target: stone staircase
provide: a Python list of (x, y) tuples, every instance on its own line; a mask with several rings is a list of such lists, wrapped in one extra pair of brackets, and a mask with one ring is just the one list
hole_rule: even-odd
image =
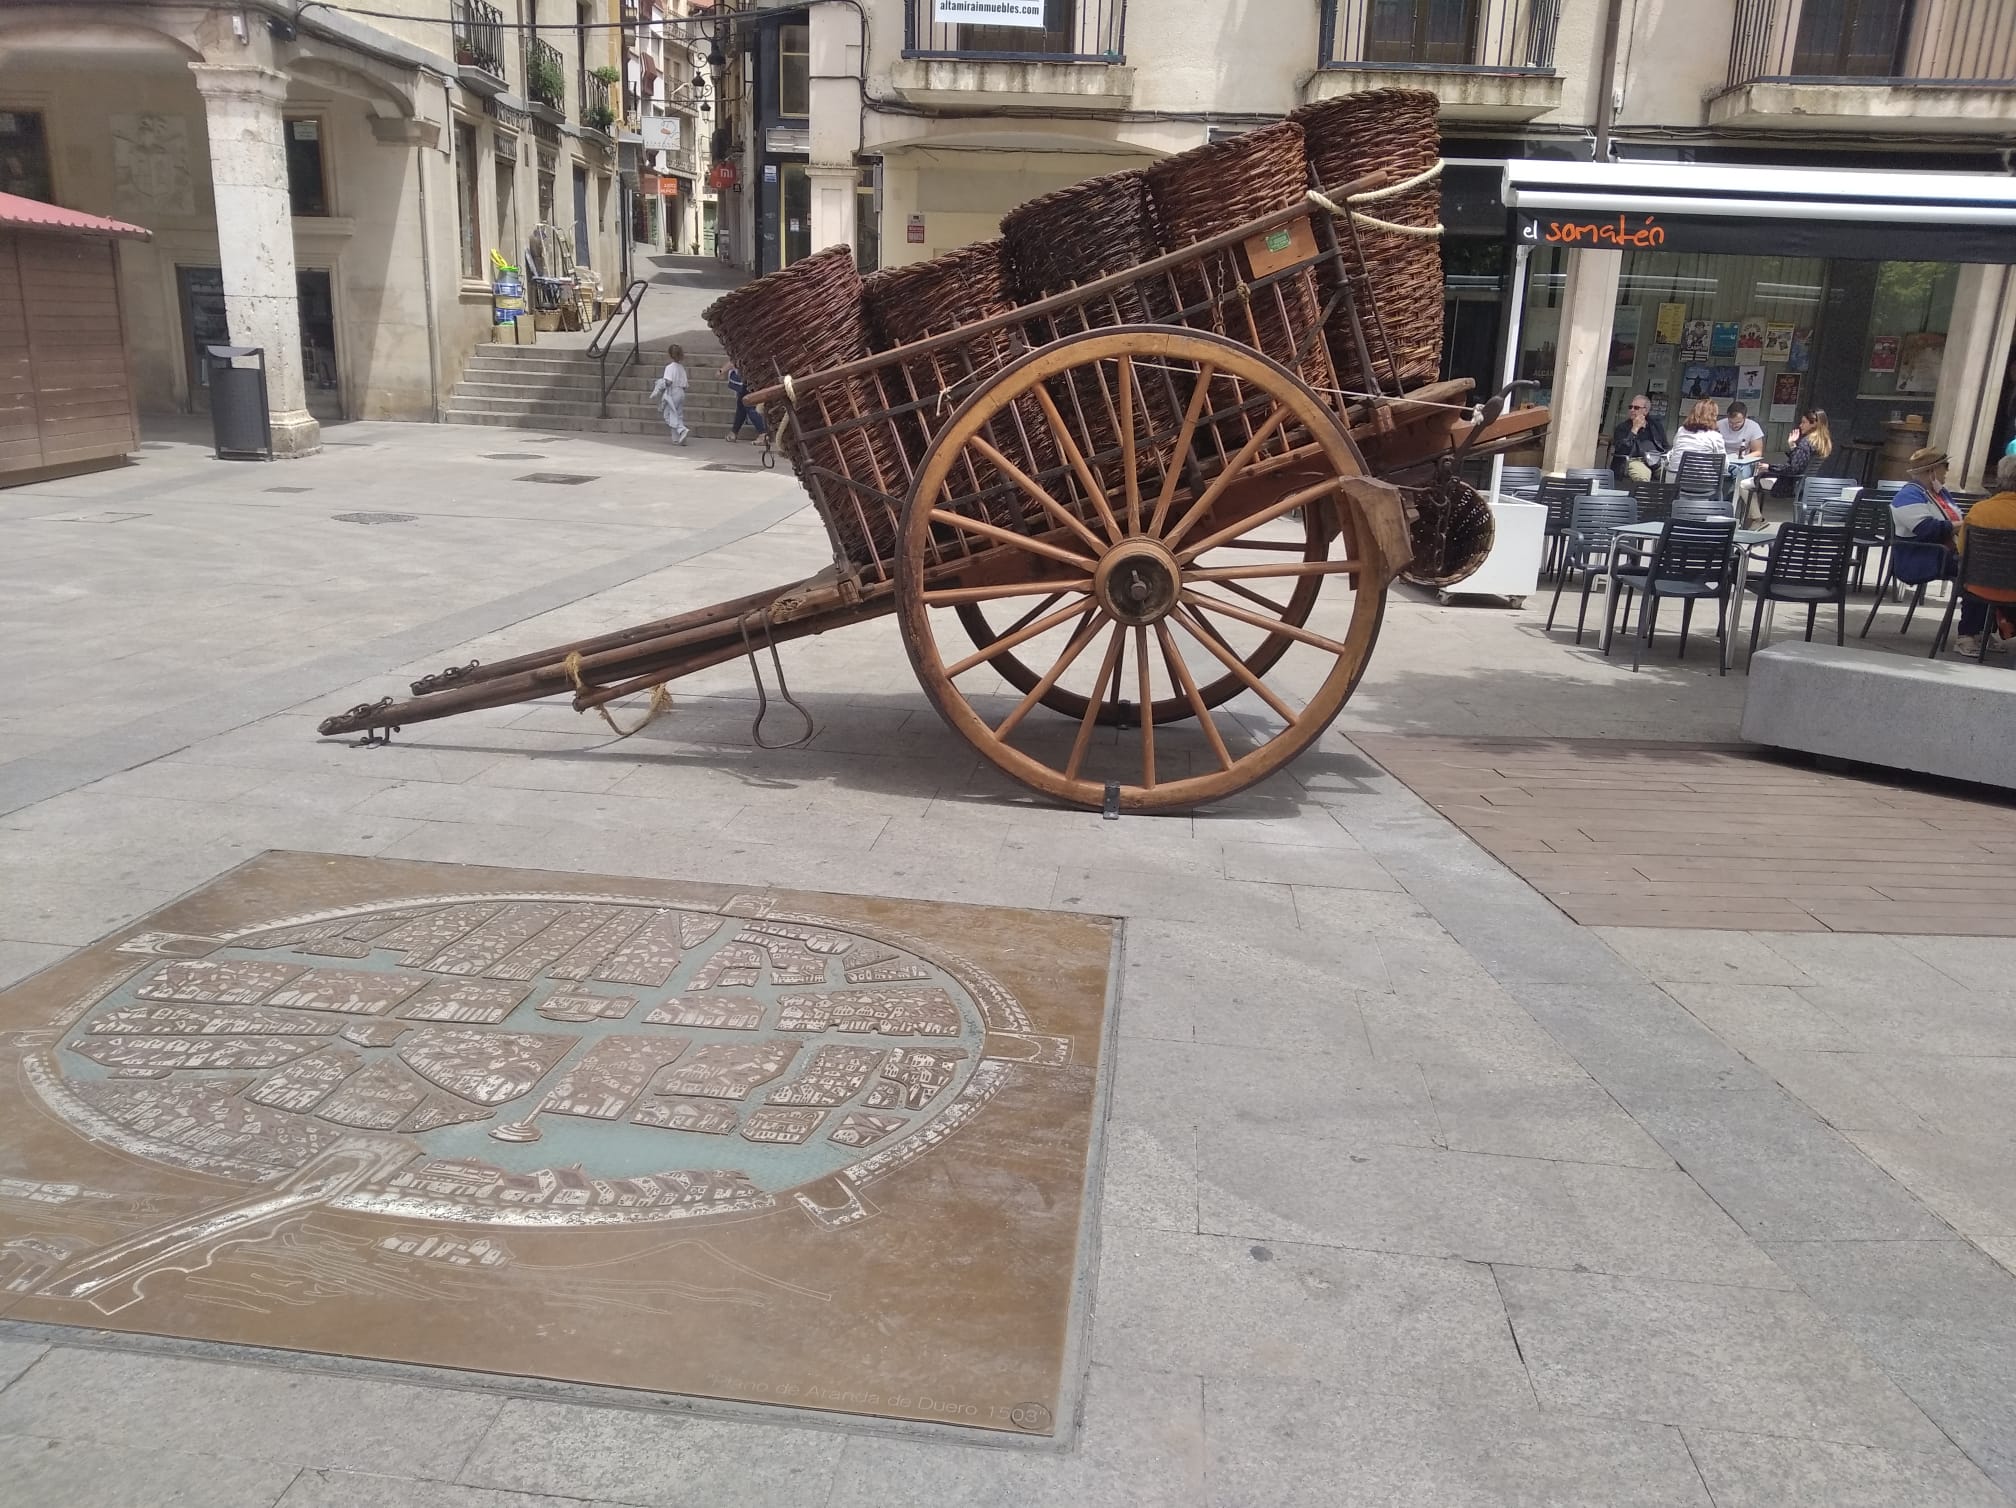
[[(445, 411), (446, 422), (502, 427), (662, 436), (665, 426), (649, 393), (663, 364), (662, 346), (645, 348), (609, 392), (608, 418), (600, 416), (601, 364), (578, 348), (478, 345)], [(723, 358), (718, 347), (704, 348), (687, 341), (685, 363), (691, 378), (685, 411), (686, 423), (697, 437), (718, 438), (725, 434), (733, 413), (734, 397), (717, 373)]]

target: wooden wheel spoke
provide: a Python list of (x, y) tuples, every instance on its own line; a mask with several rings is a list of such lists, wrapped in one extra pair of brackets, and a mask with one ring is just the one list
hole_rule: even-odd
[(932, 508), (927, 516), (933, 521), (957, 528), (962, 531), (1051, 558), (1089, 573), (1097, 567), (1094, 560), (1042, 539), (1020, 534), (941, 508)]
[(1154, 739), (1154, 704), (1151, 668), (1147, 646), (1147, 630), (1145, 626), (1136, 626), (1135, 641), (1139, 688), (1138, 697), (1141, 713), (1142, 759), (1143, 768), (1142, 783), (1144, 788), (1151, 789), (1157, 784)]
[(1103, 552), (1109, 542), (1100, 538), (1081, 520), (1061, 504), (1003, 453), (981, 436), (976, 435), (970, 443), (974, 448), (1030, 498), (1039, 504), (1056, 523), (1081, 537), (1094, 551)]
[(1119, 388), (1119, 429), (1122, 452), (1123, 476), (1127, 533), (1139, 534), (1141, 525), (1141, 499), (1134, 428), (1134, 374), (1132, 357), (1123, 355), (1118, 358)]
[(1103, 489), (1055, 402), (1045, 387), (1039, 383), (1032, 389), (1069, 464), (1080, 480), (1095, 511), (1108, 531), (1113, 543), (1124, 537)]
[(1091, 578), (1021, 582), (979, 587), (932, 589), (923, 592), (923, 601), (934, 606), (946, 606), (1043, 595), (1048, 594), (1048, 601), (1054, 601), (1066, 591), (1089, 593), (1093, 586)]
[(1254, 603), (1283, 618), (1290, 614), (1287, 604), (1278, 603), (1267, 597), (1242, 585), (1234, 579), (1220, 583), (1227, 590)]
[(1181, 656), (1164, 620), (1155, 625), (1161, 650), (1173, 680), (1181, 687), (1193, 710), (1210, 745), (1224, 770), (1229, 771), (1233, 765), (1231, 756), (1190, 671)]
[(1087, 613), (1088, 621), (1072, 640), (1046, 674), (1010, 713), (1006, 719), (992, 730), (995, 737), (1004, 742), (1012, 732), (1090, 643), (1106, 620), (1104, 613), (1095, 607)]
[(948, 678), (954, 678), (1012, 648), (1077, 616), (1086, 611), (1082, 603), (1073, 602), (1058, 610), (999, 637), (986, 647), (947, 667), (945, 672)]
[[(1064, 594), (1060, 592), (1048, 596), (1011, 625), (1006, 632), (1015, 633), (1020, 631), (1049, 609)], [(1089, 585), (1083, 590), (1089, 596), (1090, 589)]]
[[(1321, 500), (1337, 491), (1340, 485), (1339, 480), (1331, 479), (1300, 490), (1276, 501), (1262, 510), (1220, 530), (1176, 554), (1179, 563), (1186, 566), (1210, 550), (1226, 546), (1260, 525)], [(1238, 548), (1255, 548), (1264, 546), (1242, 543)]]
[(1159, 535), (1165, 524), (1184, 471), (1184, 467), (1216, 368), (1207, 361), (1199, 366), (1197, 384), (1188, 403), (1147, 531)]
[[(1264, 423), (1228, 462), (1217, 477), (1164, 539), (1164, 543), (1174, 551), (1199, 519), (1205, 516), (1287, 418), (1287, 407), (1277, 402)], [(1259, 520), (1248, 520), (1239, 526), (1243, 530)]]
[(1335, 655), (1343, 656), (1350, 653), (1345, 644), (1282, 620), (1269, 620), (1235, 605), (1186, 589), (1181, 593), (1182, 601), (1203, 610), (1216, 613), (1324, 650)]
[(1108, 649), (1096, 678), (1064, 771), (1065, 778), (1073, 780), (1077, 777), (1097, 722), (1101, 704), (1110, 681), (1117, 683), (1116, 671), (1118, 658), (1124, 650), (1125, 626), (1114, 624)]
[[(1187, 581), (1210, 582), (1227, 582), (1239, 580), (1289, 578), (1336, 574), (1359, 574), (1363, 569), (1363, 562), (1355, 558), (1335, 561), (1325, 560), (1299, 562), (1291, 565), (1259, 565), (1193, 569), (1184, 573)], [(1257, 548), (1261, 546), (1242, 545), (1236, 548)], [(1298, 544), (1291, 547), (1299, 551), (1306, 547)]]
[(1181, 625), (1253, 692), (1262, 698), (1287, 725), (1296, 721), (1296, 712), (1246, 666), (1236, 654), (1227, 650), (1218, 636), (1210, 632), (1190, 614), (1179, 608), (1170, 615)]

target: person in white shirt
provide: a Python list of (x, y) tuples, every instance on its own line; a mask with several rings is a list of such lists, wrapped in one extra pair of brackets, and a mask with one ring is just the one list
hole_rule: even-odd
[(1694, 403), (1667, 453), (1666, 475), (1669, 480), (1678, 480), (1683, 458), (1691, 454), (1710, 455), (1720, 464), (1725, 456), (1724, 440), (1718, 431), (1718, 405), (1713, 399), (1703, 398)]
[(662, 415), (675, 444), (686, 445), (690, 433), (683, 419), (683, 406), (689, 383), (689, 376), (683, 365), (683, 347), (676, 343), (667, 347), (667, 364), (651, 390), (650, 397), (659, 402)]
[(1725, 444), (1730, 475), (1740, 481), (1753, 475), (1756, 462), (1763, 456), (1764, 432), (1754, 419), (1749, 418), (1745, 404), (1738, 400), (1730, 404), (1726, 418), (1718, 422), (1717, 429)]

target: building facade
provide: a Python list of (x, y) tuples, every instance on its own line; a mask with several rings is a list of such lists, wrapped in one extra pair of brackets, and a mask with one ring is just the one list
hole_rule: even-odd
[(618, 281), (622, 247), (612, 80), (620, 79), (621, 43), (612, 0), (377, 0), (369, 9), (407, 19), (370, 19), (265, 0), (225, 5), (71, 2), (0, 7), (0, 188), (145, 226), (153, 239), (124, 250), (119, 274), (142, 412), (201, 412), (206, 406), (203, 347), (218, 342), (265, 349), (277, 450), (296, 455), (316, 448), (321, 421), (340, 418), (435, 419), (475, 344), (493, 337), (491, 250), (521, 266), (534, 226), (552, 224), (606, 287)]
[[(2009, 355), (2016, 286), (2003, 264), (1886, 256), (1877, 234), (1820, 255), (1791, 255), (1763, 221), (1716, 251), (1550, 244), (1519, 260), (1501, 184), (1508, 160), (1603, 162), (1787, 167), (1805, 172), (2009, 174), (2016, 141), (2016, 4), (1926, 0), (1251, 0), (825, 0), (781, 6), (723, 2), (720, 27), (724, 113), (714, 152), (743, 186), (722, 209), (740, 263), (767, 272), (831, 244), (853, 244), (865, 266), (915, 261), (994, 234), (1002, 213), (1033, 195), (1251, 128), (1310, 100), (1389, 85), (1428, 89), (1442, 102), (1446, 372), (1495, 389), (1510, 363), (1557, 411), (1545, 461), (1554, 466), (1597, 464), (1632, 392), (1648, 392), (1675, 424), (1686, 394), (1746, 398), (1777, 444), (1798, 409), (1823, 406), (1870, 463), (1914, 439), (1948, 446), (1970, 480), (2013, 429)], [(1506, 351), (1519, 307), (1518, 350)]]
[(702, 5), (698, 15), (689, 0), (623, 0), (624, 98), (622, 141), (640, 154), (635, 172), (626, 173), (632, 241), (648, 253), (667, 252), (698, 255), (710, 249), (713, 194), (704, 174), (711, 134), (713, 73), (708, 63), (709, 32)]

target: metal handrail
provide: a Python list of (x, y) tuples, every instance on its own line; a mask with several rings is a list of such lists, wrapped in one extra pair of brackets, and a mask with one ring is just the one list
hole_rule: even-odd
[[(588, 354), (598, 359), (601, 378), (600, 417), (609, 418), (609, 394), (640, 354), (638, 312), (642, 297), (649, 285), (645, 279), (635, 279), (629, 283), (617, 305), (606, 318), (587, 348)], [(626, 323), (630, 332), (630, 343), (612, 377), (607, 364)]]

